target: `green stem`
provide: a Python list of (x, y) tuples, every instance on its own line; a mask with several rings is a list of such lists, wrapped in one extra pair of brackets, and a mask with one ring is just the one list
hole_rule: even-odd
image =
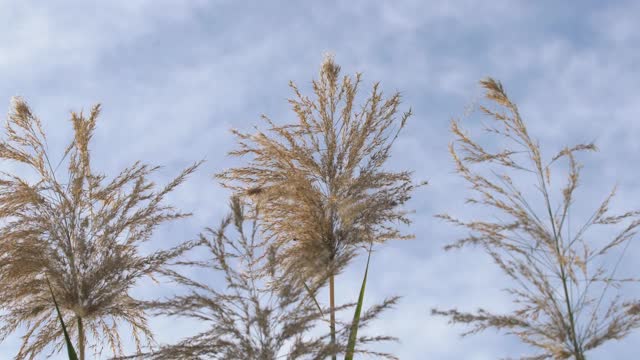
[(567, 284), (567, 276), (564, 264), (564, 255), (560, 246), (560, 238), (555, 225), (555, 221), (551, 207), (546, 186), (544, 182), (544, 178), (541, 179), (542, 187), (548, 213), (551, 223), (555, 244), (555, 246), (559, 262), (560, 271), (560, 275), (563, 287), (564, 297), (565, 303), (567, 310), (570, 324), (569, 333), (574, 350), (574, 355), (576, 360), (586, 360), (586, 359), (578, 343), (574, 316)]

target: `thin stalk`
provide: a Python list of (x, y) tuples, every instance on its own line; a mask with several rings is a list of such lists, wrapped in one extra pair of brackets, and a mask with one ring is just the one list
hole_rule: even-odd
[[(335, 348), (336, 343), (335, 320), (335, 298), (334, 279), (334, 275), (332, 274), (329, 280), (330, 310), (330, 327), (331, 345)], [(332, 360), (337, 360), (337, 354), (334, 353), (332, 356)]]
[(323, 317), (325, 316), (319, 303), (314, 295), (311, 290), (306, 283), (307, 282), (303, 282), (303, 284), (309, 295), (314, 302), (320, 313), (320, 314), (325, 322), (326, 320), (327, 319)]
[[(557, 232), (549, 198), (546, 186), (544, 182), (544, 179), (541, 175), (541, 180), (542, 188), (545, 199), (546, 205), (552, 228), (560, 269), (560, 275), (563, 287), (564, 296), (570, 324), (570, 334), (576, 360), (584, 360), (586, 359), (583, 354), (578, 343), (577, 338), (573, 309), (571, 305), (570, 296), (567, 285), (567, 277), (564, 264), (564, 255), (561, 251), (560, 244), (560, 239)], [(541, 167), (539, 166), (539, 171), (542, 175)]]
[(84, 331), (82, 318), (79, 316), (77, 317), (78, 333), (78, 341), (79, 359), (81, 360), (85, 360), (85, 335)]

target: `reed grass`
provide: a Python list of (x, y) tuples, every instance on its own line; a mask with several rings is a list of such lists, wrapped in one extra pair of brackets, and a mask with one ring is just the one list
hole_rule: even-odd
[(363, 245), (383, 243), (392, 239), (412, 239), (413, 235), (401, 233), (398, 224), (409, 224), (408, 211), (402, 208), (415, 189), (425, 183), (416, 184), (412, 180), (410, 171), (390, 171), (383, 168), (390, 156), (392, 146), (411, 115), (411, 110), (400, 114), (401, 95), (397, 92), (386, 98), (375, 82), (371, 94), (358, 107), (357, 98), (362, 75), (340, 77), (340, 68), (331, 56), (326, 56), (320, 68), (319, 80), (312, 80), (313, 98), (303, 95), (294, 82), (289, 83), (296, 97), (289, 100), (298, 121), (284, 125), (277, 125), (264, 115), (267, 130), (249, 133), (233, 130), (237, 138), (238, 149), (228, 154), (247, 159), (246, 165), (228, 169), (216, 175), (223, 185), (238, 194), (246, 197), (260, 206), (263, 235), (267, 240), (281, 247), (286, 254), (282, 266), (287, 269), (286, 273), (298, 278), (291, 281), (316, 281), (328, 277), (330, 327), (333, 343), (335, 339), (335, 278), (349, 263)]
[[(578, 153), (596, 151), (595, 144), (581, 144), (563, 148), (554, 156), (545, 158), (539, 143), (530, 134), (516, 106), (508, 97), (501, 83), (490, 78), (481, 82), (488, 103), (477, 108), (492, 121), (484, 126), (494, 150), (478, 142), (455, 120), (450, 123), (455, 139), (449, 148), (458, 173), (469, 184), (474, 195), (466, 203), (486, 209), (486, 219), (464, 221), (446, 214), (438, 217), (469, 231), (469, 236), (447, 246), (447, 250), (468, 246), (477, 246), (484, 250), (511, 280), (506, 289), (517, 309), (507, 314), (497, 314), (481, 309), (473, 313), (448, 310), (433, 309), (432, 314), (448, 317), (452, 323), (468, 324), (471, 328), (466, 335), (492, 328), (517, 336), (521, 341), (537, 349), (539, 353), (521, 359), (568, 359), (585, 360), (587, 352), (609, 341), (623, 338), (640, 325), (637, 301), (623, 301), (618, 288), (629, 282), (638, 282), (637, 278), (624, 278), (617, 275), (618, 265), (640, 224), (639, 211), (609, 215), (609, 207), (615, 193), (615, 187), (585, 220), (579, 222), (570, 218), (581, 176), (582, 167), (577, 160)], [(616, 228), (617, 234), (608, 239), (589, 235), (592, 227)], [(566, 161), (564, 174), (557, 166), (562, 160)], [(618, 249), (618, 256), (610, 253)]]
[[(199, 162), (186, 169), (166, 186), (158, 190), (148, 177), (159, 168), (137, 162), (110, 179), (92, 169), (89, 146), (100, 111), (100, 105), (93, 107), (86, 118), (82, 113), (72, 113), (73, 138), (57, 162), (53, 162), (40, 121), (22, 98), (15, 98), (5, 127), (6, 139), (0, 142), (0, 159), (17, 163), (33, 174), (36, 180), (32, 182), (15, 174), (4, 172), (0, 174), (0, 218), (3, 222), (0, 228), (0, 305), (2, 309), (0, 335), (2, 340), (19, 328), (26, 329), (16, 359), (34, 359), (48, 348), (47, 357), (57, 353), (65, 346), (64, 330), (77, 338), (78, 359), (84, 360), (86, 348), (98, 357), (106, 344), (114, 354), (122, 353), (120, 324), (127, 325), (138, 349), (153, 337), (140, 302), (131, 296), (129, 291), (141, 278), (160, 273), (167, 262), (178, 257), (196, 243), (186, 242), (176, 247), (144, 254), (139, 252), (139, 246), (150, 239), (157, 225), (189, 216), (163, 203), (164, 198), (197, 169)], [(74, 320), (66, 322), (66, 329), (61, 327), (51, 302), (50, 290), (54, 293), (62, 317)]]
[[(411, 171), (392, 172), (384, 169), (393, 145), (412, 112), (399, 113), (400, 93), (384, 98), (377, 82), (361, 106), (355, 106), (362, 75), (340, 77), (340, 68), (329, 55), (321, 65), (319, 79), (312, 82), (314, 98), (306, 97), (293, 82), (289, 83), (296, 97), (289, 100), (298, 122), (279, 126), (264, 116), (268, 130), (249, 133), (233, 130), (239, 147), (229, 154), (249, 159), (247, 164), (216, 174), (223, 186), (233, 190), (229, 213), (217, 229), (208, 228), (195, 240), (144, 255), (138, 250), (160, 224), (190, 216), (162, 203), (167, 196), (202, 164), (195, 163), (159, 191), (149, 178), (158, 168), (137, 162), (110, 179), (92, 169), (89, 146), (101, 107), (94, 106), (88, 116), (74, 112), (71, 116), (74, 137), (57, 163), (52, 162), (41, 122), (22, 99), (15, 98), (5, 127), (6, 139), (0, 142), (0, 159), (22, 164), (36, 176), (35, 182), (11, 173), (0, 173), (0, 308), (0, 341), (23, 326), (26, 331), (15, 360), (57, 355), (65, 347), (70, 360), (99, 357), (107, 345), (116, 359), (319, 360), (343, 356), (347, 360), (362, 356), (397, 359), (393, 354), (370, 350), (369, 345), (398, 339), (391, 336), (362, 336), (360, 331), (399, 301), (395, 296), (364, 310), (364, 299), (373, 247), (393, 239), (412, 239), (399, 228), (412, 223), (403, 207), (420, 184), (413, 183)], [(624, 338), (640, 325), (640, 300), (624, 299), (619, 288), (640, 278), (618, 276), (619, 266), (640, 225), (640, 210), (610, 215), (615, 188), (596, 206), (594, 212), (576, 227), (572, 214), (581, 177), (580, 154), (597, 150), (594, 144), (569, 145), (550, 157), (543, 152), (500, 82), (489, 78), (481, 81), (486, 102), (476, 108), (492, 122), (484, 127), (492, 143), (487, 146), (466, 131), (459, 120), (450, 122), (455, 141), (449, 148), (458, 174), (470, 185), (473, 195), (466, 203), (484, 210), (487, 218), (466, 221), (444, 213), (437, 217), (464, 229), (469, 235), (445, 247), (446, 251), (473, 245), (482, 249), (507, 276), (506, 291), (514, 301), (515, 310), (505, 313), (432, 308), (432, 314), (470, 327), (463, 335), (470, 335), (492, 328), (515, 336), (538, 352), (520, 359), (587, 359), (587, 353), (611, 340)], [(209, 328), (171, 344), (156, 345), (146, 320), (152, 314), (203, 321)], [(356, 303), (336, 304), (335, 279), (364, 248), (368, 256)], [(141, 278), (162, 275), (186, 293), (142, 302), (128, 293)], [(182, 267), (201, 272), (213, 271), (224, 275), (225, 290), (183, 274)], [(136, 354), (124, 355), (121, 325), (128, 325), (136, 347)], [(606, 239), (589, 231), (594, 227), (611, 228), (616, 234)], [(316, 298), (328, 282), (329, 304), (325, 306)], [(188, 259), (189, 250), (209, 256), (203, 262)], [(351, 322), (340, 321), (336, 315), (353, 309)]]
[[(356, 348), (356, 328), (365, 326), (382, 312), (395, 304), (398, 298), (390, 298), (363, 313), (362, 306), (363, 286), (356, 311), (357, 316), (353, 324), (339, 324), (335, 342), (330, 341), (331, 334), (318, 331), (318, 325), (326, 323), (326, 308), (321, 309), (312, 301), (318, 290), (317, 283), (305, 288), (301, 283), (289, 282), (278, 262), (282, 261), (282, 253), (276, 246), (260, 238), (259, 212), (254, 210), (235, 196), (231, 202), (231, 214), (225, 217), (217, 229), (208, 229), (201, 236), (201, 250), (209, 254), (208, 260), (181, 264), (197, 269), (202, 278), (210, 278), (210, 270), (223, 273), (226, 285), (222, 291), (204, 281), (196, 281), (175, 271), (172, 275), (175, 282), (186, 289), (186, 294), (163, 300), (149, 302), (145, 305), (155, 314), (188, 318), (208, 324), (208, 329), (173, 344), (168, 344), (144, 354), (133, 355), (127, 358), (156, 359), (213, 359), (226, 360), (247, 359), (266, 360), (289, 359), (310, 359), (319, 360), (345, 352), (348, 343), (353, 353), (377, 356), (381, 358), (395, 359), (393, 355), (366, 350), (365, 345), (374, 342), (394, 340), (389, 336), (366, 337), (361, 338)], [(353, 308), (353, 304), (336, 306), (335, 311), (342, 311)]]

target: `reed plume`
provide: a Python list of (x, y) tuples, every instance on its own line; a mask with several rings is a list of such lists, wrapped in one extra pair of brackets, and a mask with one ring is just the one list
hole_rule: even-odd
[[(6, 125), (6, 139), (0, 143), (0, 158), (25, 166), (34, 176), (35, 181), (7, 172), (0, 173), (0, 287), (1, 322), (0, 339), (20, 329), (26, 329), (16, 359), (33, 359), (49, 347), (48, 357), (60, 351), (65, 343), (47, 282), (48, 277), (70, 334), (76, 337), (80, 360), (85, 358), (85, 349), (88, 345), (97, 357), (106, 345), (116, 354), (122, 353), (121, 332), (128, 327), (137, 347), (153, 339), (146, 316), (138, 300), (130, 296), (130, 289), (142, 278), (160, 272), (167, 263), (195, 244), (191, 241), (169, 249), (142, 254), (139, 246), (148, 240), (159, 224), (189, 216), (163, 203), (163, 198), (197, 169), (198, 163), (186, 169), (170, 183), (159, 190), (148, 178), (157, 168), (136, 162), (111, 179), (92, 170), (89, 146), (100, 111), (99, 105), (93, 107), (88, 116), (73, 112), (71, 116), (74, 136), (57, 165), (52, 163), (41, 123), (22, 99), (15, 98)], [(58, 170), (66, 163), (66, 173)]]
[(223, 185), (259, 203), (264, 237), (283, 249), (283, 267), (300, 281), (314, 281), (328, 276), (329, 282), (330, 322), (331, 333), (335, 333), (335, 277), (357, 253), (360, 248), (372, 243), (382, 243), (390, 239), (409, 239), (413, 236), (399, 232), (397, 223), (410, 224), (407, 213), (402, 207), (419, 184), (413, 184), (410, 171), (393, 172), (382, 168), (390, 156), (390, 149), (412, 112), (398, 113), (401, 97), (398, 92), (385, 99), (376, 82), (370, 95), (359, 108), (356, 99), (362, 75), (340, 77), (340, 68), (331, 56), (327, 56), (321, 65), (319, 80), (312, 81), (314, 99), (304, 96), (294, 83), (289, 84), (296, 97), (289, 100), (298, 122), (277, 126), (268, 117), (262, 116), (269, 128), (265, 132), (258, 130), (253, 134), (232, 130), (238, 140), (239, 149), (229, 152), (234, 156), (250, 158), (247, 165), (226, 170), (216, 175)]
[[(584, 360), (587, 352), (610, 340), (622, 338), (640, 324), (637, 301), (624, 301), (615, 289), (634, 278), (625, 279), (617, 275), (619, 263), (640, 223), (637, 210), (610, 216), (609, 207), (616, 188), (608, 194), (591, 215), (577, 226), (571, 216), (582, 169), (576, 158), (578, 152), (596, 151), (594, 144), (581, 144), (565, 148), (546, 160), (537, 141), (532, 138), (515, 104), (509, 99), (500, 82), (489, 78), (481, 82), (486, 98), (496, 108), (482, 105), (478, 108), (492, 120), (492, 125), (485, 125), (489, 135), (499, 149), (489, 149), (477, 142), (454, 120), (450, 125), (456, 141), (449, 147), (457, 172), (467, 181), (475, 195), (466, 202), (485, 208), (491, 213), (486, 220), (463, 221), (446, 214), (439, 217), (468, 231), (470, 235), (445, 248), (450, 249), (471, 245), (478, 246), (485, 250), (512, 281), (506, 290), (517, 305), (516, 310), (506, 314), (497, 314), (481, 309), (474, 313), (433, 309), (433, 314), (445, 316), (453, 323), (469, 324), (471, 328), (465, 335), (493, 328), (518, 336), (521, 341), (538, 349), (539, 353), (522, 359), (569, 359)], [(594, 227), (615, 228), (615, 235), (608, 239), (588, 231)], [(566, 171), (565, 177), (552, 172), (563, 159), (567, 165), (558, 171)], [(620, 251), (618, 258), (609, 253), (615, 250)]]

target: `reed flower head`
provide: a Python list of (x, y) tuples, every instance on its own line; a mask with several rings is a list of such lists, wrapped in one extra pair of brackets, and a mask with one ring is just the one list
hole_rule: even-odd
[[(579, 183), (581, 166), (576, 159), (577, 152), (596, 151), (594, 144), (581, 144), (563, 149), (546, 161), (538, 143), (529, 134), (516, 106), (507, 96), (500, 82), (489, 78), (481, 82), (488, 100), (497, 106), (497, 110), (481, 105), (480, 110), (494, 121), (485, 129), (496, 138), (494, 144), (504, 144), (504, 148), (491, 151), (471, 138), (456, 120), (451, 122), (451, 129), (456, 139), (450, 150), (459, 174), (469, 183), (476, 197), (468, 199), (468, 203), (487, 208), (492, 214), (489, 220), (462, 221), (445, 214), (439, 217), (468, 230), (471, 235), (445, 248), (450, 249), (468, 245), (481, 246), (513, 281), (507, 291), (519, 306), (510, 314), (494, 314), (481, 309), (474, 313), (434, 310), (433, 314), (448, 316), (453, 323), (464, 323), (474, 325), (467, 335), (489, 328), (505, 330), (542, 352), (526, 359), (585, 359), (585, 353), (609, 340), (622, 338), (640, 324), (640, 316), (634, 311), (634, 302), (625, 302), (610, 293), (625, 282), (638, 280), (617, 277), (618, 263), (640, 224), (637, 210), (618, 215), (608, 215), (609, 205), (615, 193), (615, 188), (586, 220), (576, 227), (570, 225), (571, 210)], [(616, 235), (606, 241), (588, 234), (591, 227), (614, 226), (624, 224)], [(559, 186), (551, 171), (560, 160), (567, 160), (566, 173)], [(614, 262), (609, 253), (618, 249), (623, 254)], [(528, 191), (531, 183), (535, 184), (536, 193)]]
[[(19, 328), (27, 329), (15, 359), (33, 359), (52, 344), (50, 355), (62, 350), (64, 341), (47, 283), (48, 277), (70, 332), (78, 336), (80, 357), (84, 359), (85, 331), (95, 340), (91, 346), (98, 355), (106, 344), (115, 354), (122, 353), (120, 324), (128, 325), (138, 348), (143, 341), (152, 339), (145, 314), (138, 301), (128, 292), (139, 279), (160, 272), (167, 263), (195, 244), (186, 243), (174, 248), (143, 254), (139, 249), (140, 244), (150, 239), (155, 228), (162, 223), (188, 216), (163, 203), (163, 198), (197, 168), (198, 164), (189, 167), (166, 186), (157, 190), (148, 178), (157, 168), (137, 162), (111, 179), (92, 170), (89, 145), (101, 107), (94, 106), (86, 118), (81, 112), (71, 114), (74, 136), (57, 166), (51, 162), (45, 136), (39, 120), (23, 100), (15, 98), (5, 127), (7, 138), (0, 143), (0, 158), (24, 165), (36, 176), (34, 182), (4, 171), (0, 176), (0, 217), (3, 221), (0, 227), (0, 304), (2, 308), (0, 337), (4, 338)], [(67, 172), (57, 171), (65, 160)]]
[(393, 172), (382, 168), (389, 158), (391, 147), (412, 111), (399, 114), (397, 110), (402, 100), (398, 92), (385, 99), (377, 82), (362, 106), (355, 104), (362, 76), (340, 78), (340, 68), (329, 54), (321, 65), (319, 79), (312, 82), (315, 99), (302, 95), (297, 86), (289, 82), (296, 98), (288, 100), (298, 118), (294, 124), (276, 125), (267, 117), (262, 116), (269, 127), (265, 132), (258, 130), (253, 134), (232, 130), (238, 139), (239, 149), (229, 153), (234, 156), (249, 157), (249, 163), (245, 166), (229, 169), (216, 175), (223, 185), (254, 200), (260, 206), (264, 235), (279, 245), (286, 244), (286, 265), (305, 278), (310, 278), (327, 271), (336, 275), (355, 254), (359, 247), (372, 243), (381, 243), (391, 239), (407, 239), (413, 236), (399, 232), (396, 223), (410, 223), (406, 211), (401, 208), (417, 185), (412, 182), (410, 171)]

